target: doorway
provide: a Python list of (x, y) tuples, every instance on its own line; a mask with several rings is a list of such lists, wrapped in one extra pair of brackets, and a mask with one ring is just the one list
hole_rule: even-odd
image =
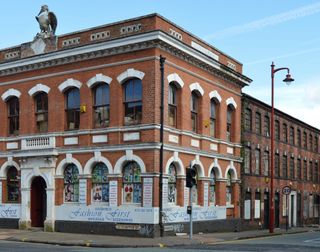
[(269, 228), (269, 208), (270, 210), (269, 205), (269, 193), (267, 192), (265, 192), (264, 197), (264, 228), (267, 228), (265, 229)]
[(34, 227), (44, 227), (44, 222), (46, 218), (47, 212), (47, 206), (46, 183), (44, 179), (42, 177), (38, 176), (33, 179), (31, 186), (31, 226)]
[(278, 228), (280, 227), (279, 219), (280, 217), (280, 195), (281, 194), (277, 193), (275, 195), (275, 227)]

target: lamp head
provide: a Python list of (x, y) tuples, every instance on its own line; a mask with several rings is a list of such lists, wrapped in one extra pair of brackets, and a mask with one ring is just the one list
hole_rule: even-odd
[(290, 85), (292, 81), (293, 83), (294, 80), (289, 73), (285, 76), (287, 77), (282, 81), (284, 82), (288, 85)]

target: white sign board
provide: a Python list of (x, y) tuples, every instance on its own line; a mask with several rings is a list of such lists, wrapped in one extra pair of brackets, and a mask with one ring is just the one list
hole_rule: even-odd
[(189, 188), (185, 187), (184, 188), (184, 206), (188, 206), (189, 202)]
[(255, 200), (255, 205), (254, 214), (254, 218), (258, 219), (259, 218), (260, 218), (261, 209), (260, 204), (260, 200)]
[(162, 198), (163, 206), (166, 206), (168, 202), (168, 180), (167, 178), (163, 178), (162, 191)]
[(87, 186), (87, 180), (85, 179), (79, 179), (79, 203), (82, 204), (86, 204), (86, 200)]
[[(226, 207), (224, 206), (211, 206), (209, 207), (193, 207), (192, 212), (193, 221), (206, 221), (211, 220), (226, 219)], [(175, 207), (171, 208), (164, 208), (163, 211), (164, 216), (163, 217), (163, 222), (166, 223), (184, 222), (188, 222), (190, 217), (187, 213), (187, 207)]]
[(143, 181), (143, 207), (152, 207), (153, 191), (153, 178), (144, 178)]
[(116, 207), (117, 205), (117, 199), (118, 185), (117, 187), (118, 181), (110, 181), (109, 184), (109, 206), (113, 206)]
[(112, 207), (104, 206), (103, 204), (100, 206), (95, 205), (87, 206), (76, 205), (70, 206), (72, 205), (64, 204), (66, 205), (57, 206), (55, 207), (56, 211), (56, 220), (73, 221), (105, 222), (125, 223), (146, 224), (156, 224), (159, 220), (159, 208), (149, 208), (129, 206)]
[(20, 204), (0, 204), (0, 218), (8, 218), (13, 219), (20, 218), (21, 207)]
[(248, 219), (247, 220), (251, 218), (251, 200), (245, 200), (244, 205), (244, 219)]
[(209, 187), (208, 188), (208, 183), (204, 183), (204, 202), (203, 200), (205, 208), (207, 205), (208, 207), (208, 197), (209, 197), (208, 193)]

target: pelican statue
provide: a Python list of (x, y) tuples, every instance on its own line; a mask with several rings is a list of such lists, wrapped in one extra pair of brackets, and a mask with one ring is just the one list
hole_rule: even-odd
[(55, 33), (57, 26), (57, 19), (54, 13), (49, 11), (49, 9), (47, 5), (43, 5), (38, 15), (35, 17), (38, 23), (39, 23), (40, 29), (41, 30), (40, 35), (45, 35), (43, 36), (47, 37), (51, 35), (55, 35)]

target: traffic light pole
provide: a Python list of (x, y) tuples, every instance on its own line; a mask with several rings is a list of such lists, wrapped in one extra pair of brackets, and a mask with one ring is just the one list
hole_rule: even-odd
[(189, 188), (189, 205), (191, 210), (189, 215), (190, 219), (190, 226), (189, 224), (190, 228), (189, 239), (192, 240), (193, 228), (192, 213), (192, 188), (193, 187)]

